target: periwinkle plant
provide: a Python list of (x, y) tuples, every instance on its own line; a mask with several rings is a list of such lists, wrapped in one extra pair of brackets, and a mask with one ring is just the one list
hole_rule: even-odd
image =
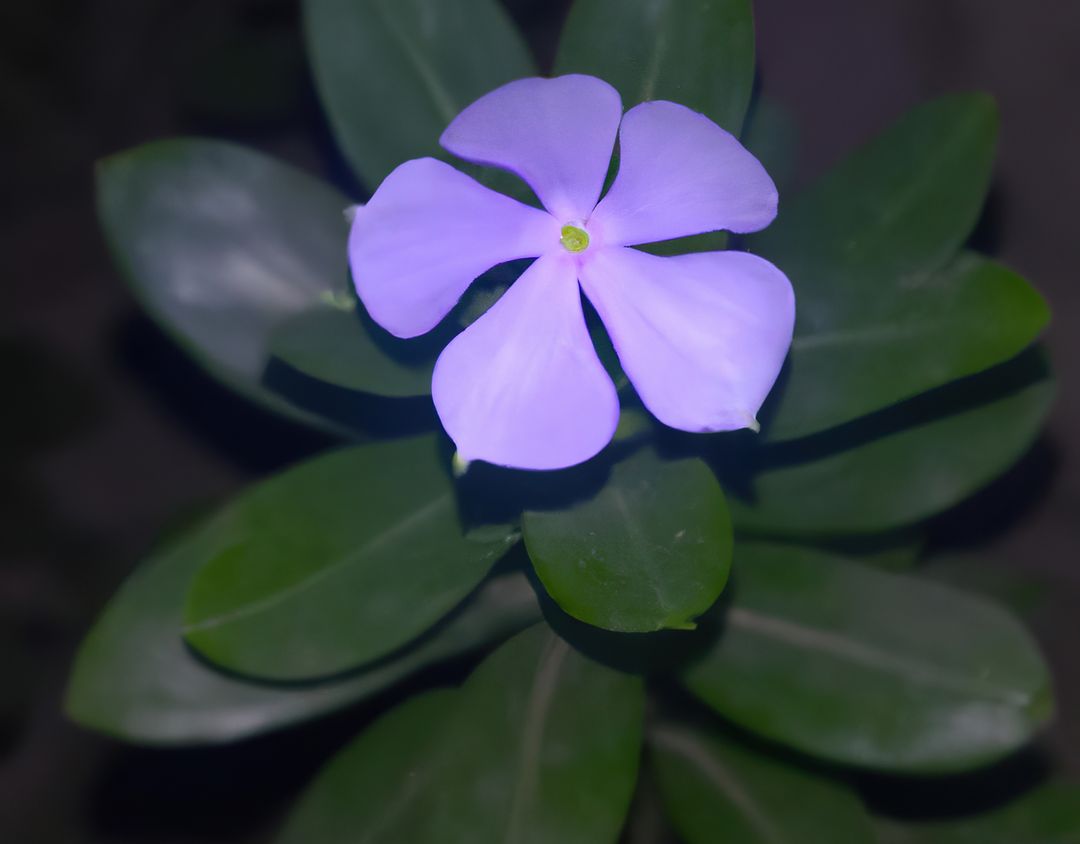
[[(346, 226), (341, 211), (358, 200), (254, 152), (214, 141), (164, 141), (109, 158), (99, 169), (100, 216), (112, 248), (145, 308), (215, 376), (266, 408), (350, 441), (263, 481), (151, 555), (107, 608), (80, 651), (67, 703), (72, 718), (131, 742), (155, 744), (221, 743), (297, 724), (386, 690), (428, 666), (470, 654), (482, 657), (463, 684), (397, 700), (317, 777), (280, 832), (280, 842), (615, 842), (633, 802), (656, 800), (685, 841), (815, 842), (1072, 841), (1080, 827), (1077, 790), (1052, 783), (980, 818), (911, 825), (875, 817), (853, 789), (873, 770), (876, 782), (976, 772), (1025, 748), (1054, 714), (1047, 667), (1023, 625), (989, 600), (938, 584), (921, 571), (926, 520), (967, 499), (1021, 456), (1041, 429), (1053, 387), (1036, 340), (1048, 317), (1044, 301), (1020, 276), (964, 248), (986, 193), (997, 125), (992, 103), (960, 94), (918, 108), (805, 191), (778, 194), (767, 172), (779, 124), (759, 101), (744, 128), (753, 75), (753, 12), (748, 0), (576, 0), (551, 79), (542, 78), (495, 0), (305, 0), (306, 28), (316, 81), (343, 153), (374, 193)], [(445, 152), (521, 175), (471, 170), (494, 191), (439, 159)], [(395, 425), (370, 428), (388, 407)]]

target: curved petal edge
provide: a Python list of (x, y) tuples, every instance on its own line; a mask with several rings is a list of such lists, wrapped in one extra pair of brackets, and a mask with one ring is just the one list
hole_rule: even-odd
[(369, 202), (356, 210), (349, 237), (349, 262), (358, 295), (374, 321), (396, 336), (406, 338), (421, 335), (435, 327), (455, 305), (472, 281), (495, 265), (515, 259), (534, 257), (558, 245), (560, 224), (551, 215), (493, 191), (441, 161), (427, 158), (409, 161), (399, 166), (385, 179)]
[(628, 245), (650, 243), (718, 230), (746, 233), (764, 228), (776, 217), (778, 197), (776, 187), (761, 163), (731, 134), (700, 113), (672, 102), (653, 101), (640, 104), (626, 113), (619, 132), (620, 166), (613, 185), (594, 211), (590, 223), (602, 230), (605, 244)]
[(456, 444), (460, 457), (466, 461), (481, 460), (502, 466), (536, 470), (558, 469), (581, 463), (595, 455), (611, 440), (618, 422), (619, 408), (616, 390), (596, 355), (584, 319), (574, 263), (569, 257), (554, 254), (541, 257), (529, 267), (494, 306), (448, 345), (435, 364), (432, 389), (433, 400), (444, 427)]
[(444, 132), (439, 142), (445, 149), (469, 161), (507, 169), (519, 175), (532, 188), (545, 207), (563, 222), (584, 221), (597, 203), (609, 167), (622, 112), (621, 96), (610, 84), (592, 76), (573, 74), (550, 79), (537, 77), (516, 80), (490, 92), (463, 110)]
[(667, 426), (693, 432), (712, 432), (757, 427), (756, 415), (776, 380), (791, 344), (795, 312), (793, 291), (786, 275), (766, 260), (744, 252), (712, 252), (660, 258), (628, 247), (603, 248), (582, 266), (581, 283), (609, 332), (624, 370), (649, 411)]

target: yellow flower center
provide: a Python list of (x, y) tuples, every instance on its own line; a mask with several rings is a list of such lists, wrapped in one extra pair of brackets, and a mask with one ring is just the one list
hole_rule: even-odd
[(584, 229), (574, 225), (567, 224), (561, 227), (561, 232), (560, 243), (568, 252), (575, 253), (579, 253), (585, 250), (589, 245), (590, 239), (588, 233)]

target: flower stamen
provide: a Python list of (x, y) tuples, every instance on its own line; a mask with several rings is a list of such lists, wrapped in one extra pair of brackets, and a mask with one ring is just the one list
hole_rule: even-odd
[(561, 231), (560, 243), (568, 252), (575, 253), (579, 253), (588, 248), (590, 240), (589, 236), (586, 230), (577, 226), (570, 224), (562, 226)]

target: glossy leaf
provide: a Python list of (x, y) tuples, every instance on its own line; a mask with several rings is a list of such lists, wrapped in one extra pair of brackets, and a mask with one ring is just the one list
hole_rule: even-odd
[(357, 391), (398, 398), (430, 395), (434, 355), (416, 354), (400, 341), (375, 336), (382, 330), (364, 322), (356, 312), (354, 301), (350, 300), (347, 307), (320, 304), (290, 318), (275, 328), (270, 338), (270, 347), (274, 355), (305, 375), (333, 385)]
[(433, 436), (342, 449), (299, 465), (252, 488), (226, 508), (226, 535), (205, 559), (188, 592), (183, 631), (187, 642), (216, 664), (242, 674), (278, 680), (299, 680), (332, 675), (385, 656), (425, 631), (470, 593), (517, 536), (513, 528), (492, 532), (482, 541), (465, 537), (449, 472), (441, 463)]
[(731, 527), (722, 490), (707, 466), (699, 460), (662, 461), (652, 450), (645, 450), (615, 466), (605, 486), (594, 496), (557, 510), (527, 511), (523, 517), (523, 531), (529, 555), (547, 591), (569, 615), (588, 623), (621, 632), (647, 632), (667, 628), (693, 627), (692, 620), (713, 604), (725, 585), (730, 564), (732, 542)]
[(917, 107), (802, 194), (783, 202), (776, 223), (749, 240), (749, 248), (769, 258), (786, 272), (795, 287), (798, 314), (787, 379), (770, 414), (762, 420), (771, 439), (791, 439), (829, 428), (1010, 358), (1035, 338), (1047, 319), (1045, 302), (1020, 277), (983, 259), (968, 255), (946, 267), (971, 231), (980, 212), (989, 184), (997, 130), (997, 115), (992, 100), (982, 95), (953, 95)]
[(716, 643), (682, 674), (688, 688), (726, 718), (748, 730), (811, 755), (841, 763), (900, 772), (935, 773), (969, 770), (997, 759), (1019, 748), (1046, 722), (1052, 707), (1047, 668), (1031, 636), (1004, 609), (929, 581), (890, 574), (806, 549), (745, 543), (738, 547), (732, 603), (723, 617), (723, 630)]
[(707, 733), (682, 725), (664, 724), (649, 732), (650, 759), (669, 814), (686, 844), (714, 844), (720, 840), (747, 844), (875, 844), (875, 832), (870, 819), (857, 797), (843, 785), (753, 750), (715, 732)]
[(742, 135), (743, 143), (763, 165), (777, 186), (782, 202), (787, 201), (787, 189), (795, 177), (799, 132), (797, 121), (791, 111), (777, 102), (763, 96), (758, 96), (749, 109)]
[(1067, 580), (1039, 570), (1034, 566), (1018, 565), (1015, 561), (999, 558), (981, 549), (964, 552), (955, 552), (932, 557), (926, 561), (921, 573), (925, 576), (957, 589), (982, 595), (1007, 608), (1025, 621), (1037, 623), (1042, 620), (1044, 636), (1046, 632), (1045, 621), (1049, 604), (1056, 600), (1070, 604), (1080, 591), (1070, 588)]
[[(863, 328), (797, 336), (793, 341), (789, 377), (781, 399), (783, 406), (802, 405), (808, 418), (847, 406), (833, 421), (840, 421), (967, 375), (975, 374), (1017, 355), (1035, 340), (1050, 318), (1046, 302), (1024, 279), (1002, 266), (973, 253), (962, 253), (957, 259), (939, 271), (888, 296), (887, 312), (880, 320), (869, 314)], [(783, 424), (804, 424), (781, 411), (780, 429), (773, 437), (783, 437)]]
[[(278, 325), (313, 309), (333, 310), (330, 301), (350, 295), (345, 250), (347, 229), (342, 213), (348, 202), (342, 195), (310, 176), (256, 152), (227, 143), (199, 140), (172, 140), (153, 143), (107, 158), (99, 164), (97, 179), (99, 217), (115, 257), (142, 307), (212, 375), (266, 407), (320, 427), (334, 427), (264, 386), (263, 378), (270, 356), (270, 337)], [(395, 360), (368, 340), (348, 363), (355, 368), (358, 387), (388, 395), (403, 395)]]
[(385, 715), (337, 755), (324, 767), (293, 810), (282, 832), (276, 840), (277, 844), (350, 844), (384, 840), (384, 830), (393, 824), (397, 815), (409, 811), (418, 789), (422, 789), (435, 758), (433, 754), (434, 745), (456, 699), (455, 693), (448, 690), (436, 690), (411, 699)]
[[(921, 565), (927, 540), (926, 533), (923, 529), (916, 527), (889, 532), (863, 535), (844, 535), (824, 538), (819, 542), (809, 543), (822, 551), (855, 560), (862, 564), (897, 573), (911, 572)], [(799, 544), (806, 544), (804, 539)]]
[(201, 564), (221, 543), (229, 528), (220, 517), (159, 550), (138, 569), (112, 599), (79, 650), (67, 694), (66, 711), (78, 723), (134, 743), (160, 745), (230, 742), (311, 719), (382, 691), (427, 666), (480, 648), (534, 622), (540, 615), (534, 592), (527, 580), (520, 574), (498, 577), (483, 586), (465, 605), (419, 642), (364, 671), (319, 684), (278, 686), (248, 682), (215, 670), (186, 647), (180, 635), (185, 588)]
[[(1031, 354), (973, 382), (948, 388), (948, 393), (927, 395), (878, 420), (887, 430), (839, 431), (836, 438), (779, 446), (765, 452), (762, 467), (753, 477), (748, 501), (728, 497), (736, 528), (765, 533), (816, 534), (881, 531), (908, 525), (952, 507), (1005, 471), (1028, 450), (1043, 426), (1055, 391), (1042, 359)], [(945, 411), (947, 415), (928, 415), (926, 410)], [(1001, 395), (986, 400), (985, 393)]]
[(311, 0), (304, 0), (303, 6), (308, 49), (316, 84), (335, 136), (347, 160), (372, 190), (391, 170), (406, 160), (430, 155), (445, 156), (437, 142), (443, 130), (462, 109), (487, 92), (513, 79), (535, 75), (535, 69), (522, 39), (497, 0)]
[(423, 826), (426, 835), (387, 837), (387, 841), (407, 841), (460, 844), (497, 840), (567, 844), (615, 844), (637, 779), (644, 701), (641, 679), (607, 668), (579, 654), (542, 624), (517, 636), (488, 658), (465, 684), (439, 751), (451, 763), (434, 791), (432, 809)]
[[(358, 829), (370, 844), (472, 844), (491, 841), (572, 844), (615, 844), (636, 781), (643, 712), (641, 680), (599, 665), (574, 651), (545, 626), (536, 626), (506, 643), (479, 666), (455, 697), (453, 707), (439, 738), (407, 776), (395, 780), (397, 798), (375, 817), (364, 817), (354, 810), (338, 817), (343, 836), (325, 839), (315, 836), (326, 828), (290, 825), (291, 841), (354, 841)], [(353, 791), (376, 760), (352, 756), (356, 760), (348, 786), (342, 775), (336, 785)], [(310, 805), (316, 798), (313, 791), (306, 798)]]
[(517, 278), (530, 261), (504, 263), (485, 273), (471, 285), (453, 311), (431, 332), (418, 338), (399, 340), (374, 323), (365, 313), (352, 292), (323, 297), (318, 304), (285, 320), (276, 326), (269, 339), (273, 355), (293, 369), (321, 382), (361, 393), (397, 398), (430, 396), (433, 367), (439, 354), (458, 332), (486, 312)]
[(907, 824), (881, 821), (879, 844), (1074, 844), (1080, 840), (1080, 784), (1061, 781), (1055, 781), (1039, 787), (995, 810), (968, 817)]
[(625, 109), (647, 100), (672, 100), (705, 114), (730, 132), (738, 135), (749, 102), (754, 76), (754, 30), (751, 0), (658, 0), (646, 3), (627, 3), (623, 0), (575, 0), (561, 39), (556, 65), (557, 73), (586, 73), (605, 79), (620, 91)]

